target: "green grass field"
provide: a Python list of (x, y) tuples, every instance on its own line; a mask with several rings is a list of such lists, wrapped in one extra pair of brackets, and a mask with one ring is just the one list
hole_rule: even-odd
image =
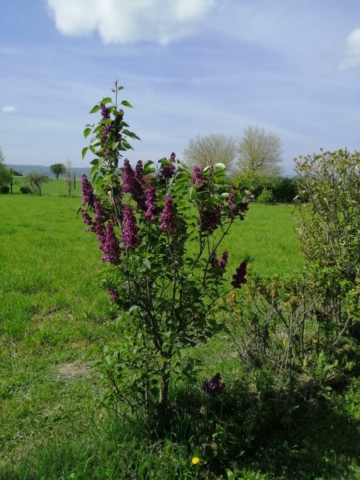
[[(82, 199), (65, 197), (66, 187), (64, 180), (53, 181), (44, 185), (42, 196), (17, 194), (20, 185), (16, 186), (14, 195), (0, 195), (1, 224), (0, 229), (0, 336), (2, 345), (0, 354), (0, 480), (50, 479), (187, 478), (196, 478), (193, 470), (188, 470), (189, 459), (187, 453), (172, 444), (164, 447), (162, 457), (157, 456), (155, 447), (142, 445), (133, 432), (124, 429), (96, 407), (100, 395), (98, 373), (91, 369), (99, 345), (118, 336), (119, 328), (115, 319), (116, 313), (99, 285), (102, 269), (101, 255), (95, 235), (86, 233), (80, 217), (75, 213)], [(224, 243), (230, 254), (228, 270), (232, 273), (243, 259), (249, 259), (249, 269), (266, 275), (287, 273), (302, 268), (302, 260), (299, 254), (297, 240), (293, 230), (296, 224), (290, 213), (294, 207), (290, 205), (265, 206), (253, 204), (245, 221), (238, 224)], [(222, 339), (215, 339), (207, 348), (205, 368), (214, 371), (219, 367), (229, 376), (236, 368), (228, 356), (227, 343)], [(345, 406), (354, 420), (360, 420), (359, 397), (359, 386), (354, 385), (354, 394), (349, 396)], [(132, 462), (143, 462), (143, 476), (126, 476)], [(269, 474), (262, 476), (249, 470), (247, 480), (276, 478)], [(183, 465), (183, 476), (173, 476), (175, 466)], [(80, 195), (79, 185), (74, 194)]]
[[(61, 196), (63, 195), (68, 196), (68, 186), (63, 176), (58, 179), (54, 177), (49, 182), (42, 185), (42, 195), (51, 196)], [(16, 183), (13, 188), (13, 194), (19, 194), (21, 186), (27, 185), (24, 177), (16, 177)], [(80, 179), (76, 179), (75, 189), (72, 183), (72, 190), (71, 195), (81, 197), (81, 183)]]

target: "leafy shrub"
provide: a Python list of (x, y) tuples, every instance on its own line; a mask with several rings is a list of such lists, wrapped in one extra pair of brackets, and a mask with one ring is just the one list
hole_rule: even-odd
[(357, 291), (353, 289), (351, 283), (340, 280), (334, 269), (329, 269), (316, 276), (302, 273), (281, 279), (277, 276), (270, 278), (263, 278), (254, 274), (243, 292), (232, 292), (225, 303), (229, 309), (227, 324), (240, 360), (248, 373), (257, 376), (263, 389), (265, 380), (265, 388), (283, 392), (306, 393), (343, 382), (356, 365), (359, 352), (357, 345), (349, 336), (349, 328), (353, 321), (360, 319), (360, 314)]
[(25, 186), (20, 187), (20, 192), (24, 194), (32, 194), (32, 190), (31, 187), (25, 185)]
[(6, 185), (1, 185), (0, 188), (0, 193), (2, 194), (6, 194), (10, 192), (10, 187)]
[(260, 194), (257, 198), (257, 202), (264, 204), (273, 203), (274, 201), (274, 196), (272, 190), (268, 189), (269, 188), (264, 188)]
[[(176, 160), (174, 153), (155, 164), (151, 161), (145, 163), (138, 161), (135, 170), (126, 159), (119, 170), (121, 152), (132, 147), (125, 138), (138, 138), (123, 121), (124, 111), (108, 97), (104, 99), (92, 109), (91, 113), (102, 112), (98, 126), (87, 126), (84, 132), (85, 138), (93, 132), (94, 136), (89, 146), (83, 150), (83, 156), (89, 148), (96, 157), (91, 173), (95, 191), (84, 174), (82, 179), (83, 207), (80, 211), (89, 230), (97, 234), (105, 263), (109, 265), (103, 284), (120, 313), (123, 330), (121, 343), (105, 346), (98, 366), (109, 381), (105, 402), (111, 409), (123, 404), (135, 411), (141, 407), (148, 411), (162, 412), (161, 420), (167, 410), (170, 378), (192, 381), (196, 378), (196, 363), (187, 353), (187, 349), (206, 342), (214, 333), (222, 329), (222, 324), (216, 321), (214, 307), (217, 300), (228, 290), (240, 287), (245, 282), (246, 262), (242, 263), (233, 275), (231, 285), (226, 285), (224, 277), (229, 253), (225, 251), (217, 257), (222, 240), (235, 222), (243, 220), (251, 198), (248, 191), (235, 187), (226, 181), (225, 165), (219, 163), (211, 167), (195, 167), (193, 172)], [(126, 100), (120, 105), (131, 106)], [(186, 248), (190, 241), (193, 249)]]
[(333, 152), (324, 152), (304, 158), (300, 157), (296, 162), (297, 182), (300, 196), (307, 196), (307, 205), (297, 205), (297, 210), (301, 216), (297, 231), (300, 241), (300, 247), (306, 263), (309, 267), (314, 265), (320, 268), (335, 267), (342, 278), (350, 280), (355, 284), (359, 280), (360, 266), (360, 214), (360, 152), (351, 153), (346, 150), (340, 150)]
[(294, 178), (281, 177), (275, 182), (272, 188), (274, 198), (276, 202), (287, 203), (291, 203), (298, 194), (298, 188), (296, 182)]

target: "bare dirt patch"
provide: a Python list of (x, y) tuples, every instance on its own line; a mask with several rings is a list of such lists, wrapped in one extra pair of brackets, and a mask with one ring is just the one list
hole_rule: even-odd
[(58, 366), (57, 370), (58, 372), (58, 377), (73, 378), (81, 378), (90, 376), (90, 367), (87, 365), (83, 363), (79, 362), (74, 362), (72, 363), (66, 363)]

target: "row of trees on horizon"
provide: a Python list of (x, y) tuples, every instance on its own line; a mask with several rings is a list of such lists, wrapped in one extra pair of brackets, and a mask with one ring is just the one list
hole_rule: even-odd
[[(189, 167), (213, 165), (220, 162), (224, 164), (234, 181), (242, 184), (251, 186), (255, 192), (255, 196), (267, 203), (273, 200), (280, 201), (291, 201), (297, 193), (294, 179), (281, 177), (283, 173), (282, 164), (283, 147), (280, 137), (273, 133), (267, 133), (264, 129), (257, 126), (250, 126), (245, 129), (242, 137), (238, 139), (231, 136), (220, 133), (211, 134), (204, 136), (199, 135), (191, 139), (183, 153), (183, 160)], [(16, 181), (16, 177), (22, 174), (11, 168), (6, 168), (5, 159), (0, 146), (0, 187), (5, 191), (7, 185), (11, 193)], [(51, 164), (50, 169), (57, 179), (62, 175), (69, 185), (69, 194), (71, 194), (71, 181), (76, 189), (75, 174), (72, 170), (71, 162)], [(27, 182), (34, 191), (41, 194), (41, 185), (50, 181), (50, 177), (40, 172), (32, 171), (25, 176)]]

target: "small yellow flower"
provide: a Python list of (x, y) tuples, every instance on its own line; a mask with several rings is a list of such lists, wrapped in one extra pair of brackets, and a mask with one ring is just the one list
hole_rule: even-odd
[(318, 340), (317, 342), (317, 339), (314, 338), (313, 340), (312, 338), (312, 342), (313, 344), (317, 344)]
[(193, 465), (197, 465), (200, 461), (201, 460), (197, 457), (193, 457), (192, 462)]

